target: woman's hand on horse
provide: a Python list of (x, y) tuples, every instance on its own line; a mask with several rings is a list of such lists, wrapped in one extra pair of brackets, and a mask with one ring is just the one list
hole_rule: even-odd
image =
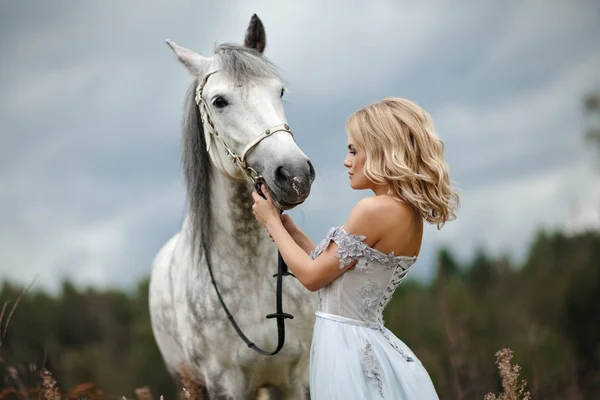
[(252, 195), (254, 200), (254, 204), (252, 207), (254, 216), (262, 225), (266, 227), (275, 221), (281, 222), (281, 219), (279, 209), (275, 206), (266, 186), (267, 185), (262, 184), (261, 189), (266, 198), (266, 200), (261, 197), (257, 192), (253, 192)]

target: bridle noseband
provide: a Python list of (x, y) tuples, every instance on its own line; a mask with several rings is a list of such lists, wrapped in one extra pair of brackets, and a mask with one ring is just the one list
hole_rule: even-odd
[[(215, 165), (223, 175), (234, 181), (244, 181), (229, 174), (222, 164), (220, 157), (213, 155), (212, 151), (212, 136), (220, 140), (225, 148), (227, 155), (244, 173), (254, 184), (255, 188), (260, 195), (265, 198), (260, 186), (264, 179), (252, 168), (248, 166), (245, 158), (249, 151), (261, 141), (280, 131), (287, 132), (294, 136), (286, 123), (267, 129), (245, 146), (241, 156), (230, 146), (222, 135), (217, 131), (212, 120), (209, 108), (202, 96), (204, 87), (209, 77), (219, 71), (216, 70), (206, 74), (196, 88), (195, 101), (200, 109), (201, 120), (207, 145), (206, 149)], [(282, 277), (288, 275), (295, 276), (288, 272), (288, 268), (278, 251), (278, 273), (272, 276), (277, 277), (276, 296), (276, 313), (268, 314), (266, 319), (277, 318), (278, 344), (275, 350), (271, 352), (261, 349), (248, 339), (246, 335), (242, 332), (221, 296), (216, 283), (208, 254), (206, 254), (206, 261), (212, 285), (225, 312), (233, 327), (243, 341), (252, 349), (263, 355), (275, 355), (281, 350), (285, 341), (285, 319), (293, 319), (293, 315), (283, 312), (282, 295)]]
[(229, 174), (220, 161), (216, 163), (212, 151), (212, 136), (220, 140), (226, 149), (226, 153), (230, 160), (238, 165), (238, 166), (251, 181), (256, 184), (262, 177), (252, 168), (246, 163), (246, 157), (250, 151), (263, 140), (271, 136), (277, 132), (287, 132), (294, 137), (292, 132), (287, 124), (280, 124), (267, 129), (247, 144), (240, 155), (230, 146), (222, 135), (217, 130), (213, 122), (210, 110), (206, 101), (202, 98), (204, 88), (207, 82), (209, 77), (220, 71), (215, 70), (206, 74), (196, 88), (195, 95), (195, 102), (200, 109), (201, 121), (203, 125), (207, 147), (206, 149), (213, 159), (213, 161), (222, 174), (234, 181), (244, 181)]

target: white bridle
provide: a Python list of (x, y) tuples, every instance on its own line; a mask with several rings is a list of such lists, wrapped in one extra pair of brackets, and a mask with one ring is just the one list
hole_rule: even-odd
[(287, 124), (280, 124), (267, 129), (247, 144), (240, 155), (229, 145), (223, 136), (219, 133), (214, 125), (209, 108), (206, 101), (202, 96), (204, 87), (209, 77), (220, 70), (216, 70), (206, 74), (196, 88), (195, 101), (200, 109), (201, 120), (207, 145), (206, 149), (213, 163), (222, 174), (231, 180), (239, 182), (248, 181), (231, 175), (223, 165), (221, 158), (213, 153), (212, 140), (213, 136), (221, 141), (226, 150), (226, 154), (244, 173), (246, 178), (248, 178), (255, 184), (262, 178), (254, 169), (247, 165), (246, 157), (250, 150), (263, 140), (277, 132), (283, 131), (287, 132), (293, 136), (292, 132)]

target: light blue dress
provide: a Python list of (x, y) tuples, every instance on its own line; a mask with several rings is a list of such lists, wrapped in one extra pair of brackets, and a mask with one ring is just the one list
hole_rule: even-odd
[(340, 269), (356, 260), (357, 264), (327, 286), (318, 291), (316, 318), (310, 354), (310, 388), (311, 400), (394, 399), (416, 399), (420, 400), (439, 399), (434, 386), (425, 368), (409, 347), (384, 326), (382, 313), (396, 289), (417, 257), (386, 255), (364, 243), (365, 237), (349, 234), (342, 226), (332, 228), (310, 255), (313, 259), (319, 256), (333, 240), (338, 246), (337, 255), (340, 261)]

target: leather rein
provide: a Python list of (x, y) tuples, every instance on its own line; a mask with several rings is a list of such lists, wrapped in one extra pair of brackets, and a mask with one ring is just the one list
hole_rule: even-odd
[[(212, 136), (221, 141), (230, 160), (238, 166), (253, 183), (256, 190), (262, 197), (266, 199), (260, 188), (264, 178), (246, 163), (246, 155), (261, 141), (280, 131), (287, 132), (293, 136), (292, 132), (287, 124), (281, 124), (265, 130), (261, 134), (246, 145), (240, 156), (217, 130), (213, 122), (209, 108), (202, 96), (204, 87), (209, 77), (219, 71), (215, 70), (206, 74), (196, 88), (195, 101), (200, 110), (201, 120), (207, 145), (206, 150), (209, 154), (213, 163), (221, 173), (231, 180), (239, 182), (248, 181), (231, 175), (224, 167), (220, 157), (212, 153)], [(277, 278), (276, 289), (276, 312), (266, 316), (267, 319), (277, 318), (278, 342), (276, 349), (270, 352), (264, 350), (255, 345), (243, 332), (227, 307), (220, 293), (216, 283), (208, 254), (206, 256), (207, 265), (212, 284), (219, 300), (230, 322), (240, 338), (252, 349), (263, 355), (276, 355), (282, 348), (285, 341), (285, 319), (293, 319), (293, 315), (283, 312), (282, 293), (283, 276), (292, 275), (278, 250), (278, 272), (272, 276)]]

